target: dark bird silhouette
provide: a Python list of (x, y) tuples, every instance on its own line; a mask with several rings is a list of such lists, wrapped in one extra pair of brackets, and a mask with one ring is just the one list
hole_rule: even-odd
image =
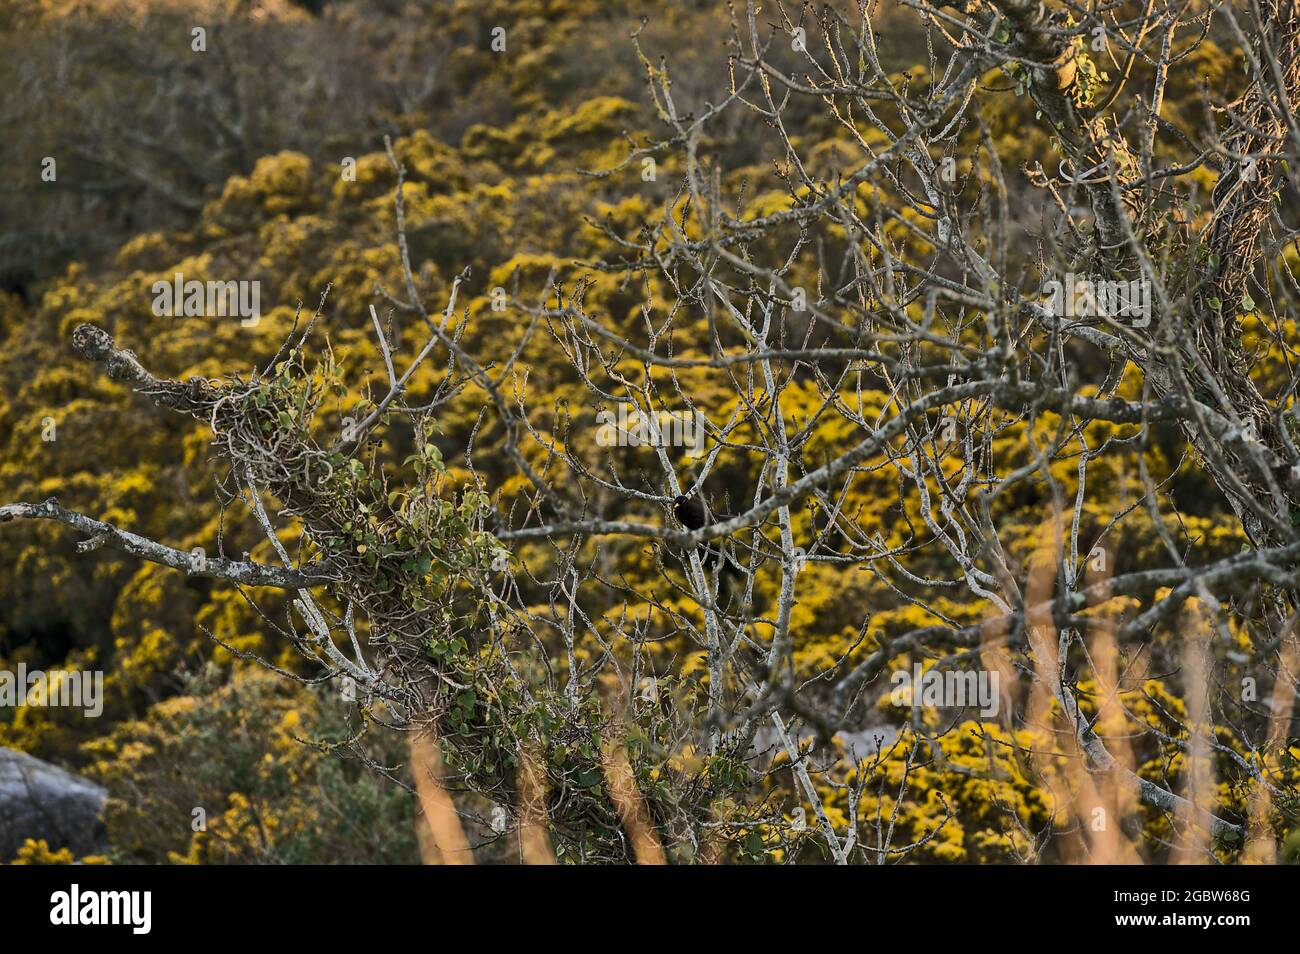
[[(710, 510), (705, 503), (678, 494), (673, 500), (672, 509), (674, 518), (687, 530), (694, 531), (722, 520), (728, 519), (727, 515), (716, 513)], [(702, 561), (705, 572), (711, 575), (720, 567), (723, 577), (734, 581), (739, 575), (738, 570), (724, 555), (720, 544), (716, 546), (700, 543)], [(689, 561), (689, 552), (683, 552), (680, 556), (684, 564)]]
[(697, 530), (707, 525), (711, 522), (709, 513), (706, 507), (699, 502), (678, 494), (673, 501), (673, 513), (678, 522), (688, 530)]

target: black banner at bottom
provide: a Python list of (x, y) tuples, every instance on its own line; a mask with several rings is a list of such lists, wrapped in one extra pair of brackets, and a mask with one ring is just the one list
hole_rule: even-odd
[(1147, 938), (1198, 931), (1220, 943), (1254, 929), (1288, 930), (1294, 922), (1294, 870), (1274, 867), (990, 867), (760, 868), (647, 870), (571, 869), (540, 874), (523, 868), (192, 867), (0, 867), (0, 919), (5, 937), (27, 940), (109, 940), (126, 946), (196, 939), (218, 944), (248, 941), (366, 941), (475, 923), (496, 943), (517, 933), (520, 939), (539, 940), (550, 924), (560, 942), (573, 933), (625, 940), (628, 926), (640, 925), (665, 942), (679, 929), (698, 943), (702, 922), (729, 936), (811, 927), (868, 941), (874, 923), (884, 931), (958, 929), (967, 937), (1007, 938), (1007, 930), (1066, 930), (1083, 938), (1099, 933), (1140, 934)]

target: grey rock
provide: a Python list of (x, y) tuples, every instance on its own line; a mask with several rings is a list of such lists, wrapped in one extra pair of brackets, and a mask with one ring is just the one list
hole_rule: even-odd
[(58, 767), (11, 749), (0, 748), (0, 862), (12, 859), (27, 838), (45, 839), (53, 850), (69, 848), (79, 857), (103, 849), (106, 834), (99, 816), (108, 793), (104, 788)]

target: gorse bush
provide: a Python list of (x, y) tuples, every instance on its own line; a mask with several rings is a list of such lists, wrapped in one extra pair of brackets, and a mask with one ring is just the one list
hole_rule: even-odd
[[(216, 685), (203, 673), (190, 681), (185, 692), (148, 708), (141, 720), (120, 722), (107, 736), (87, 744), (88, 774), (104, 783), (113, 794), (104, 812), (115, 861), (161, 863), (411, 863), (417, 860), (413, 801), (404, 790), (357, 761), (319, 757), (320, 750), (344, 743), (356, 731), (337, 693), (308, 692), (269, 674), (252, 670)], [(373, 756), (397, 763), (401, 747), (378, 735), (364, 741), (380, 745)]]

